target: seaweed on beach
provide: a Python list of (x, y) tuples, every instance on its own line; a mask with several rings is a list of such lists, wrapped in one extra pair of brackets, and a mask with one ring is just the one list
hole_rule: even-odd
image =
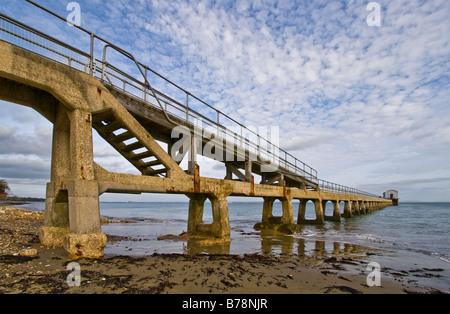
[(331, 286), (323, 289), (324, 291), (325, 289), (324, 294), (328, 294), (334, 291), (335, 290), (337, 290), (341, 292), (352, 294), (362, 294), (362, 292), (347, 286)]
[(36, 256), (23, 256), (5, 255), (1, 255), (0, 258), (0, 263), (11, 264), (20, 264), (28, 262), (40, 258)]

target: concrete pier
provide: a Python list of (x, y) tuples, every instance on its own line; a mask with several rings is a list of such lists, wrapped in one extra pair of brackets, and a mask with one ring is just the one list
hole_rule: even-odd
[[(295, 231), (297, 226), (304, 224), (322, 224), (327, 220), (338, 222), (345, 218), (366, 213), (392, 205), (392, 201), (350, 189), (331, 189), (321, 187), (313, 169), (304, 164), (299, 168), (297, 158), (292, 166), (288, 163), (287, 158), (270, 172), (263, 172), (271, 163), (249, 152), (236, 149), (238, 145), (234, 140), (231, 144), (220, 137), (221, 126), (217, 125), (216, 133), (210, 136), (225, 147), (233, 147), (232, 152), (215, 150), (215, 155), (228, 156), (220, 161), (226, 165), (225, 180), (203, 177), (197, 164), (197, 154), (204, 154), (204, 148), (210, 144), (203, 138), (191, 149), (177, 148), (177, 153), (190, 156), (189, 169), (185, 170), (180, 167), (180, 161), (173, 158), (173, 154), (162, 147), (161, 142), (172, 148), (175, 144), (171, 134), (175, 126), (182, 126), (193, 139), (197, 133), (189, 118), (194, 111), (186, 105), (177, 103), (161, 92), (149, 94), (149, 85), (141, 85), (143, 98), (131, 94), (125, 90), (127, 84), (142, 84), (137, 81), (129, 82), (123, 73), (123, 90), (111, 84), (104, 78), (110, 73), (103, 71), (101, 81), (92, 68), (87, 74), (70, 66), (75, 63), (71, 58), (68, 66), (0, 40), (0, 99), (33, 108), (53, 124), (51, 179), (47, 186), (45, 212), (45, 225), (39, 230), (39, 237), (42, 244), (49, 247), (64, 247), (70, 258), (102, 258), (107, 236), (101, 232), (99, 196), (105, 193), (159, 193), (187, 195), (189, 199), (188, 234), (195, 236), (205, 236), (226, 241), (230, 239), (230, 228), (227, 197), (232, 196), (263, 198), (261, 227)], [(93, 161), (93, 129), (142, 174), (134, 175), (109, 172)], [(165, 105), (171, 104), (184, 112), (186, 119), (167, 113), (156, 95), (165, 100)], [(204, 205), (207, 200), (211, 201), (213, 221), (210, 225), (203, 222)], [(307, 201), (313, 201), (316, 219), (310, 221), (305, 218)], [(282, 208), (282, 217), (273, 217), (273, 207), (275, 200), (280, 200)], [(299, 200), (297, 223), (294, 218), (293, 200)], [(333, 207), (333, 216), (325, 217), (324, 206), (331, 206), (330, 201)], [(253, 175), (259, 175), (263, 178), (260, 184), (255, 183)], [(340, 201), (344, 202), (344, 211), (341, 215)], [(88, 70), (92, 62), (83, 63)]]

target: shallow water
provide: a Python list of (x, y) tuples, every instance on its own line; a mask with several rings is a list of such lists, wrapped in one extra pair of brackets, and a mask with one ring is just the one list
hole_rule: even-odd
[[(338, 256), (355, 258), (359, 257), (379, 263), (383, 268), (407, 271), (419, 269), (441, 269), (438, 275), (427, 278), (422, 276), (413, 280), (424, 281), (433, 286), (439, 287), (443, 291), (450, 292), (450, 203), (403, 203), (398, 206), (347, 219), (343, 218), (341, 223), (326, 221), (323, 226), (309, 225), (303, 226), (298, 234), (285, 235), (269, 231), (255, 231), (252, 226), (261, 221), (262, 211), (262, 203), (251, 203), (237, 202), (229, 203), (229, 211), (231, 231), (231, 242), (201, 247), (196, 240), (187, 241), (157, 240), (159, 236), (170, 234), (178, 235), (187, 230), (188, 203), (103, 203), (101, 205), (101, 215), (105, 217), (132, 220), (137, 222), (132, 224), (111, 224), (102, 226), (103, 232), (109, 235), (128, 237), (134, 241), (121, 241), (106, 245), (105, 255), (132, 255), (136, 256), (172, 253), (192, 254), (197, 253), (224, 254), (266, 254), (320, 257)], [(204, 222), (213, 221), (209, 204), (205, 204)], [(315, 214), (312, 203), (307, 204), (306, 218), (313, 219)], [(21, 207), (37, 210), (44, 210), (44, 203), (36, 203)], [(281, 203), (275, 202), (274, 207), (274, 215), (281, 215)], [(299, 207), (294, 203), (294, 218)], [(331, 210), (327, 205), (326, 214), (330, 216)]]
[[(244, 254), (259, 253), (263, 251), (261, 240), (266, 239), (279, 239), (284, 238), (298, 240), (348, 243), (384, 249), (402, 250), (420, 253), (450, 263), (450, 203), (402, 203), (397, 207), (391, 207), (365, 215), (355, 216), (349, 219), (343, 218), (341, 223), (326, 221), (323, 226), (308, 225), (302, 227), (301, 231), (293, 236), (263, 235), (253, 229), (254, 224), (261, 221), (262, 211), (262, 203), (229, 202), (229, 210), (231, 234), (230, 254)], [(153, 252), (168, 253), (180, 253), (184, 246), (177, 244), (163, 244), (155, 242), (158, 236), (170, 234), (179, 234), (187, 230), (188, 204), (180, 202), (172, 203), (150, 203), (102, 202), (101, 207), (101, 216), (106, 217), (133, 220), (138, 222), (133, 224), (114, 224), (103, 226), (104, 232), (112, 235), (125, 236), (149, 240), (134, 244), (133, 250), (152, 254)], [(212, 222), (211, 206), (207, 201), (205, 205), (204, 222)], [(37, 210), (44, 210), (44, 203), (35, 203), (19, 207)], [(312, 203), (307, 203), (306, 218), (314, 218), (314, 209)], [(281, 203), (274, 203), (274, 215), (281, 215)], [(294, 202), (294, 217), (296, 217), (298, 207)], [(330, 206), (326, 206), (326, 214), (331, 214)], [(280, 250), (275, 244), (273, 250)]]

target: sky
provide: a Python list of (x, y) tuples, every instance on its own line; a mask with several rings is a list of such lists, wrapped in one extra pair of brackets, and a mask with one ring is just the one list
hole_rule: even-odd
[[(450, 201), (450, 2), (446, 0), (400, 0), (378, 1), (380, 12), (380, 26), (370, 26), (366, 19), (372, 12), (366, 9), (370, 1), (360, 0), (278, 1), (248, 0), (238, 1), (80, 0), (81, 26), (134, 54), (137, 59), (228, 115), (248, 126), (280, 127), (279, 146), (318, 171), (319, 178), (360, 189), (380, 195), (389, 188), (398, 190), (402, 201)], [(22, 196), (45, 197), (45, 186), (50, 177), (52, 125), (31, 109), (0, 101), (0, 178), (6, 178), (14, 194)], [(22, 0), (0, 0), (1, 12), (81, 49), (89, 53), (89, 37)], [(95, 161), (110, 171), (139, 174), (95, 133), (94, 138)], [(68, 16), (67, 4), (71, 1), (39, 0), (41, 4), (63, 16)], [(134, 196), (108, 195), (103, 200), (167, 200), (167, 196)], [(206, 160), (201, 160), (202, 175), (224, 177), (225, 173)], [(116, 64), (131, 71), (135, 71), (130, 64), (116, 56), (110, 56)]]

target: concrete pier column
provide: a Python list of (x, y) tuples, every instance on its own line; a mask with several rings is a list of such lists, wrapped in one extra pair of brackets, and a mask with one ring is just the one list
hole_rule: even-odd
[[(291, 198), (284, 198), (264, 197), (262, 222), (268, 223), (285, 224), (294, 224), (292, 200)], [(282, 206), (282, 217), (273, 217), (273, 204), (276, 199), (280, 199)]]
[(292, 199), (290, 198), (283, 198), (279, 200), (281, 200), (282, 206), (283, 215), (281, 219), (281, 223), (284, 224), (294, 224), (293, 209), (292, 203)]
[(85, 258), (91, 258), (95, 259), (103, 257), (103, 250), (106, 245), (106, 235), (101, 232), (98, 183), (95, 179), (94, 173), (93, 156), (92, 129), (92, 118), (90, 113), (79, 110), (75, 110), (70, 113), (70, 178), (67, 183), (69, 212), (69, 217), (70, 233), (64, 238), (64, 246), (70, 258), (74, 259)]
[(338, 200), (333, 202), (334, 209), (333, 212), (333, 217), (334, 221), (340, 222), (341, 220), (340, 204)]
[(334, 218), (331, 216), (327, 216), (326, 213), (326, 208), (328, 201), (329, 200), (322, 200), (321, 202), (322, 208), (324, 215), (324, 220), (331, 220)]
[(215, 195), (210, 198), (212, 205), (213, 217), (212, 230), (212, 234), (219, 238), (230, 238), (230, 227), (229, 220), (228, 205), (227, 201), (226, 196), (222, 195)]
[[(225, 239), (229, 239), (230, 235), (230, 228), (228, 210), (228, 204), (225, 195), (210, 195), (210, 196), (199, 194), (188, 194), (187, 196), (190, 198), (188, 224), (188, 235), (195, 235), (220, 238)], [(213, 221), (212, 224), (204, 224), (203, 219), (204, 205), (207, 198), (211, 200)]]
[(324, 213), (322, 205), (322, 202), (319, 200), (315, 200), (314, 203), (315, 204), (316, 220), (315, 219), (316, 224), (323, 224), (325, 219), (324, 218)]
[(302, 224), (323, 224), (325, 220), (322, 203), (322, 201), (318, 199), (314, 200), (311, 200), (314, 202), (316, 217), (317, 218), (313, 220), (307, 219), (305, 218), (306, 206), (306, 205), (309, 200), (310, 199), (300, 199), (299, 209), (298, 216), (297, 224), (301, 225)]
[(342, 215), (346, 218), (350, 218), (352, 217), (351, 202), (349, 201), (345, 201), (344, 210), (344, 214)]
[(53, 129), (52, 154), (51, 171), (51, 182), (47, 183), (44, 222), (44, 226), (39, 229), (38, 233), (41, 244), (47, 247), (63, 247), (64, 243), (64, 238), (69, 232), (69, 215), (68, 200), (67, 181), (69, 176), (70, 160), (70, 133), (69, 118), (66, 110), (62, 104), (58, 104), (55, 110), (55, 117)]
[(355, 214), (360, 215), (359, 206), (359, 202), (357, 201), (353, 201), (352, 204), (352, 213)]
[(188, 196), (190, 200), (189, 205), (188, 224), (188, 228), (187, 230), (188, 234), (193, 235), (197, 233), (197, 227), (203, 223), (204, 204), (207, 198), (205, 195), (197, 194), (190, 194), (186, 196)]
[(302, 224), (306, 223), (305, 215), (306, 211), (306, 205), (308, 201), (307, 199), (300, 199), (299, 207), (298, 212), (297, 224)]
[(263, 214), (262, 221), (263, 223), (267, 223), (270, 222), (271, 218), (273, 217), (272, 212), (273, 214), (273, 205), (276, 198), (270, 197), (264, 197), (263, 210)]
[(360, 209), (361, 213), (365, 214), (367, 213), (366, 206), (367, 206), (367, 202), (366, 201), (362, 201), (361, 203), (361, 207)]
[(339, 202), (336, 200), (335, 201), (331, 201), (333, 205), (333, 215), (331, 216), (327, 216), (325, 215), (326, 209), (325, 207), (328, 201), (322, 201), (322, 205), (324, 214), (324, 219), (328, 221), (341, 221), (341, 217), (340, 208)]

